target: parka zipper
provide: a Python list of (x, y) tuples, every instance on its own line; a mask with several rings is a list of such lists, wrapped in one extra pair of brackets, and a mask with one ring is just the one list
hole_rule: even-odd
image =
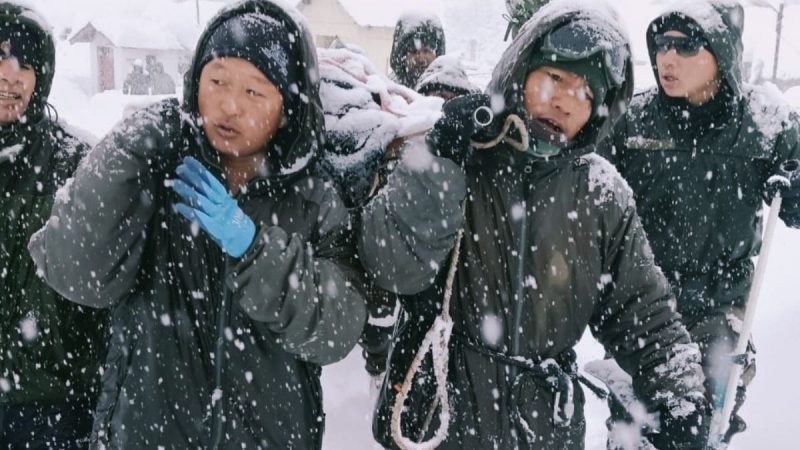
[[(514, 318), (514, 326), (512, 330), (513, 335), (512, 344), (512, 355), (516, 356), (520, 355), (520, 344), (521, 334), (520, 329), (522, 318), (522, 312), (524, 300), (524, 290), (525, 252), (527, 245), (527, 205), (526, 190), (523, 186), (522, 216), (520, 220), (520, 238), (517, 257), (518, 263), (516, 273), (516, 280)], [(511, 373), (512, 379), (516, 378), (518, 370), (517, 366), (511, 366)]]
[[(222, 276), (221, 280), (222, 286), (222, 302), (217, 323), (217, 334), (215, 344), (214, 362), (215, 362), (213, 377), (214, 383), (214, 388), (212, 392), (212, 400), (211, 449), (215, 450), (219, 448), (222, 438), (224, 426), (224, 402), (225, 392), (223, 386), (223, 373), (225, 349), (225, 333), (232, 310), (232, 294), (226, 280), (230, 267), (230, 258), (224, 254)], [(236, 193), (233, 197), (241, 209), (240, 201), (248, 199), (246, 192), (250, 192), (258, 181), (258, 177), (247, 182), (247, 188)]]
[(212, 404), (211, 444), (210, 448), (214, 450), (219, 448), (222, 438), (224, 423), (223, 417), (224, 411), (224, 402), (223, 373), (225, 346), (225, 330), (228, 324), (231, 308), (231, 292), (227, 285), (225, 278), (228, 272), (229, 266), (229, 262), (227, 256), (225, 256), (223, 276), (222, 281), (223, 292), (221, 308), (217, 323), (217, 332), (214, 355), (214, 375), (213, 373), (214, 387), (211, 398)]

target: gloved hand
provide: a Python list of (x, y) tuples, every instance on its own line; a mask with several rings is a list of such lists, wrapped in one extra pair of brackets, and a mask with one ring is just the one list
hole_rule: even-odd
[(707, 400), (701, 393), (693, 396), (688, 396), (680, 401), (678, 406), (673, 407), (670, 411), (666, 406), (661, 410), (660, 419), (661, 426), (659, 433), (652, 433), (647, 436), (648, 440), (659, 450), (705, 450), (707, 446), (708, 436), (711, 419), (711, 409)]
[(432, 152), (438, 156), (448, 158), (460, 165), (469, 159), (473, 150), (470, 143), (471, 140), (487, 141), (492, 138), (490, 129), (499, 128), (495, 125), (501, 121), (496, 116), (486, 129), (476, 123), (474, 116), (477, 109), (481, 107), (491, 108), (489, 95), (483, 94), (470, 94), (468, 95), (460, 96), (446, 102), (443, 107), (441, 116), (427, 136), (428, 145)]
[(783, 162), (780, 166), (777, 173), (770, 177), (766, 183), (766, 197), (768, 201), (772, 201), (778, 193), (782, 194), (789, 189), (800, 184), (800, 160), (792, 159)]
[(191, 157), (186, 157), (181, 165), (177, 167), (176, 172), (179, 178), (174, 181), (172, 188), (182, 199), (184, 203), (177, 204), (176, 208), (179, 213), (190, 221), (195, 222), (217, 243), (224, 252), (233, 257), (238, 258), (242, 256), (250, 246), (255, 236), (255, 224), (239, 207), (235, 199), (230, 196), (225, 188), (200, 162)]

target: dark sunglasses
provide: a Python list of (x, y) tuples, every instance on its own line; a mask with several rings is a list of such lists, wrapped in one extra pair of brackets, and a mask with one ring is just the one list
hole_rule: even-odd
[(657, 53), (666, 53), (673, 48), (679, 56), (686, 57), (692, 57), (697, 55), (701, 49), (707, 46), (707, 41), (701, 37), (677, 37), (662, 35), (656, 35), (654, 41)]

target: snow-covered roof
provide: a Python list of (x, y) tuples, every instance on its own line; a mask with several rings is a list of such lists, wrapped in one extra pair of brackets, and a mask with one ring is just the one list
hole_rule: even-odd
[(94, 34), (91, 29), (101, 34), (117, 47), (152, 49), (163, 50), (187, 50), (186, 46), (181, 43), (175, 33), (157, 26), (151, 23), (125, 24), (117, 24), (116, 26), (106, 23), (97, 24), (91, 21), (70, 39), (72, 43), (93, 41)]
[(359, 25), (363, 26), (386, 27), (394, 27), (398, 19), (405, 13), (412, 11), (423, 11), (441, 16), (443, 11), (443, 5), (441, 0), (335, 0), (342, 6), (355, 21)]
[(223, 7), (226, 3), (206, 0), (200, 0), (200, 24), (196, 19), (195, 2), (167, 2), (155, 0), (135, 0), (112, 2), (100, 0), (70, 0), (79, 1), (89, 7), (80, 16), (74, 18), (71, 27), (75, 31), (70, 38), (71, 42), (86, 42), (86, 40), (76, 40), (79, 34), (90, 25), (118, 47), (141, 48), (165, 50), (193, 50), (197, 40), (209, 19)]

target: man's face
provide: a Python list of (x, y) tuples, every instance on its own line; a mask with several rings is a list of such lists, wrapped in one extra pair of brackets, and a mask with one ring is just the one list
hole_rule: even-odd
[[(704, 103), (714, 96), (719, 89), (720, 83), (718, 66), (715, 57), (705, 48), (701, 48), (694, 56), (687, 54), (682, 55), (674, 48), (658, 48), (656, 55), (656, 64), (658, 72), (659, 83), (667, 96), (685, 98), (691, 103), (697, 105)], [(663, 35), (669, 38), (679, 38), (688, 39), (686, 34), (676, 31), (669, 31)]]
[(253, 156), (264, 149), (281, 124), (283, 100), (277, 88), (269, 81), (261, 71), (248, 61), (237, 58), (212, 59), (203, 69), (201, 73), (198, 91), (199, 112), (203, 120), (203, 128), (210, 143), (217, 151), (225, 155), (237, 157)]
[(7, 58), (0, 61), (0, 125), (5, 125), (16, 122), (26, 113), (35, 88), (36, 80), (36, 74), (32, 67), (19, 65), (16, 58)]
[(537, 120), (552, 132), (554, 136), (560, 135), (562, 141), (573, 139), (590, 119), (592, 110), (592, 94), (584, 79), (574, 73), (547, 66), (543, 66), (529, 73), (525, 82), (524, 91), (524, 101), (526, 111), (530, 118)]
[(435, 59), (436, 55), (434, 51), (424, 47), (406, 53), (405, 64), (408, 73), (418, 77), (422, 74)]
[(448, 90), (434, 90), (436, 91), (431, 91), (425, 94), (426, 96), (433, 97), (438, 97), (443, 99), (446, 101), (456, 97), (457, 95), (456, 93)]

